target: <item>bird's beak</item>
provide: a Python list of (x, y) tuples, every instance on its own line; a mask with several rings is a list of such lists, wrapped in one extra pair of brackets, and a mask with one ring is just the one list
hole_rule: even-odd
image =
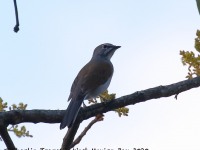
[(116, 50), (122, 46), (113, 46), (113, 49)]

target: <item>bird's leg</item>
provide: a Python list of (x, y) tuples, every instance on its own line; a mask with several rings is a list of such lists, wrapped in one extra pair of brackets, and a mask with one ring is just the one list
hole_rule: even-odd
[(95, 97), (93, 101), (96, 105), (97, 102), (97, 99)]
[(110, 100), (104, 99), (106, 98), (100, 95), (99, 96), (101, 100), (102, 98), (101, 102), (103, 105), (107, 105), (105, 104)]
[(95, 116), (98, 121), (103, 121), (104, 117), (104, 115), (103, 114), (99, 114)]
[(84, 102), (83, 100), (83, 108), (87, 107), (85, 103)]

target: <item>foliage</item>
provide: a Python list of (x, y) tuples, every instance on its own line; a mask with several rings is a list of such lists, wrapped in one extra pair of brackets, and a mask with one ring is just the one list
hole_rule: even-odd
[(13, 125), (7, 130), (10, 131), (14, 132), (14, 134), (18, 137), (34, 137), (28, 133), (30, 132), (28, 131), (27, 131), (25, 126), (18, 127), (18, 125)]
[(3, 100), (0, 96), (0, 112), (5, 111), (7, 110), (5, 110), (7, 107), (7, 102), (3, 103)]
[[(34, 136), (30, 135), (25, 126), (21, 126), (21, 127), (17, 125), (11, 125), (10, 129), (9, 127), (8, 130), (8, 131), (12, 132), (18, 137), (32, 137)], [(19, 103), (18, 105), (14, 104), (13, 104), (9, 107), (9, 111), (14, 110), (26, 110), (27, 106), (27, 104)], [(7, 111), (8, 106), (7, 103), (8, 102), (3, 102), (3, 100), (0, 96), (0, 112), (4, 112)]]
[(27, 104), (19, 103), (18, 106), (16, 104), (12, 104), (9, 108), (9, 110), (26, 110)]
[[(98, 98), (100, 101), (101, 102), (105, 102), (110, 100), (114, 100), (116, 95), (117, 94), (111, 93), (113, 94), (109, 94), (107, 90), (101, 94)], [(126, 107), (123, 107), (113, 110), (118, 113), (118, 114), (120, 118), (123, 114), (123, 116), (128, 116), (129, 109)], [(93, 99), (89, 100), (89, 103), (98, 103), (98, 100), (96, 99)]]
[[(190, 79), (196, 76), (200, 76), (200, 56), (199, 54), (195, 55), (195, 53), (191, 51), (187, 51), (181, 50), (180, 53), (181, 57), (182, 56), (181, 60), (182, 60), (183, 65), (187, 65), (188, 67), (188, 76), (187, 74), (186, 78)], [(197, 37), (195, 39), (195, 44), (194, 46), (198, 54), (199, 52), (200, 54), (200, 30), (197, 30), (196, 35)]]

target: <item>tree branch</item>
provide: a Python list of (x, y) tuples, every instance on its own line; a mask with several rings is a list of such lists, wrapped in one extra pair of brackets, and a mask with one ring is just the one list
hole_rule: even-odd
[(33, 123), (60, 123), (61, 121), (65, 111), (63, 110), (40, 110), (34, 109), (36, 110), (15, 110), (3, 112), (0, 112), (0, 126), (3, 125), (10, 125), (8, 124), (16, 125), (16, 124), (28, 122)]
[[(200, 77), (197, 77), (192, 79), (179, 82), (165, 86), (160, 86), (140, 91), (138, 91), (134, 93), (129, 95), (123, 96), (114, 100), (109, 101), (102, 103), (92, 105), (85, 108), (79, 109), (81, 110), (78, 115), (76, 121), (77, 124), (71, 129), (70, 128), (67, 135), (73, 135), (71, 139), (70, 140), (71, 143), (68, 145), (72, 145), (71, 144), (79, 126), (79, 125), (82, 121), (97, 115), (100, 114), (105, 113), (109, 111), (129, 105), (133, 105), (137, 103), (144, 102), (148, 100), (164, 97), (168, 97), (174, 95), (176, 95), (180, 93), (200, 86)], [(48, 123), (60, 123), (65, 112), (64, 110), (12, 110), (14, 111), (1, 112), (0, 115), (0, 126), (6, 126), (10, 124), (14, 125), (17, 124), (27, 122), (37, 123), (41, 122)]]
[(14, 1), (15, 14), (16, 20), (16, 24), (14, 28), (14, 32), (16, 32), (16, 34), (19, 30), (19, 22), (18, 13), (17, 4), (16, 0), (12, 0)]
[(80, 122), (87, 119), (92, 117), (98, 114), (105, 113), (109, 111), (129, 105), (133, 105), (137, 103), (144, 102), (148, 100), (155, 99), (163, 97), (168, 97), (174, 95), (180, 94), (182, 92), (189, 90), (193, 88), (196, 88), (200, 86), (200, 77), (198, 77), (191, 79), (182, 81), (172, 84), (164, 86), (158, 86), (153, 88), (145, 89), (147, 90), (138, 91), (132, 94), (124, 96), (121, 97), (104, 103), (100, 103), (84, 108), (83, 109), (83, 113), (79, 113), (77, 118), (81, 121)]
[[(80, 123), (77, 119), (74, 124), (71, 128), (68, 129), (68, 130), (63, 140), (62, 146), (61, 149), (64, 150), (69, 150), (79, 143), (82, 139), (84, 135), (86, 135), (87, 132), (96, 122), (101, 121), (103, 120), (103, 116), (104, 115), (100, 114), (96, 116), (94, 120), (92, 120), (89, 124), (77, 138), (75, 141), (74, 138), (80, 125)], [(73, 141), (74, 139), (74, 143)]]
[[(140, 102), (144, 102), (148, 100), (164, 97), (167, 97), (178, 94), (185, 91), (189, 90), (193, 88), (196, 88), (200, 86), (200, 77), (196, 77), (196, 78), (191, 79), (164, 86), (160, 86), (140, 91), (138, 91), (134, 93), (129, 95), (123, 96), (114, 100), (109, 101), (92, 105), (81, 109), (81, 113), (78, 114), (78, 120), (82, 121), (95, 116), (99, 114), (105, 113), (114, 109), (120, 108), (129, 105), (133, 105)], [(43, 123), (60, 123), (65, 112), (65, 110), (40, 110), (34, 109), (36, 110), (15, 110), (3, 112), (0, 112), (0, 126), (2, 125), (6, 125), (11, 124), (13, 125), (27, 122), (38, 123), (42, 122)]]
[(9, 135), (6, 127), (4, 126), (0, 126), (0, 134), (4, 142), (7, 147), (8, 150), (15, 150), (16, 149), (12, 140)]
[(63, 141), (62, 145), (61, 150), (70, 150), (72, 142), (73, 142), (75, 136), (80, 125), (80, 124), (81, 123), (76, 120), (72, 127), (69, 128), (66, 135), (65, 136), (63, 140)]
[(103, 120), (103, 115), (101, 114), (99, 115), (98, 115), (94, 118), (96, 119), (93, 119), (83, 131), (73, 142), (70, 147), (72, 148), (76, 145), (79, 144), (82, 139), (86, 134), (91, 127), (96, 123)]
[(200, 0), (196, 0), (197, 6), (197, 7), (200, 15)]

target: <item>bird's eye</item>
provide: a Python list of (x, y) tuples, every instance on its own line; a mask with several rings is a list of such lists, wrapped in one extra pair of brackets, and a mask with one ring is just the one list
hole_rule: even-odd
[(107, 49), (109, 47), (107, 45), (103, 45), (103, 49)]

